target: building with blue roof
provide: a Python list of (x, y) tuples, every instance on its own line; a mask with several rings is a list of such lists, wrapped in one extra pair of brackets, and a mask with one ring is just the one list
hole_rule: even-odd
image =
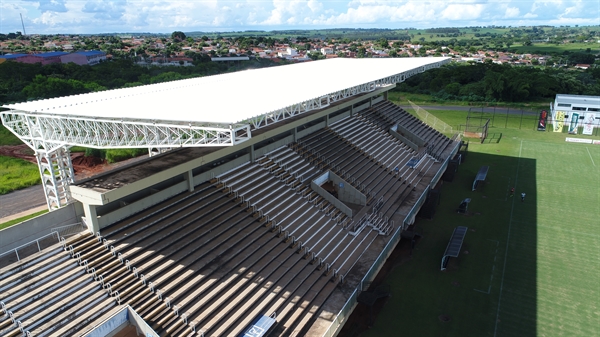
[(20, 57), (27, 56), (27, 54), (9, 54), (5, 55), (0, 55), (0, 59), (13, 60), (14, 60)]
[(80, 65), (93, 65), (97, 64), (102, 61), (106, 60), (106, 53), (101, 51), (94, 50), (90, 51), (80, 51), (61, 56), (61, 63), (74, 63)]
[(65, 52), (45, 52), (47, 53), (32, 54), (28, 54), (19, 58), (15, 59), (19, 62), (32, 64), (36, 63), (40, 63), (44, 65), (55, 63), (61, 63), (61, 56), (69, 54)]

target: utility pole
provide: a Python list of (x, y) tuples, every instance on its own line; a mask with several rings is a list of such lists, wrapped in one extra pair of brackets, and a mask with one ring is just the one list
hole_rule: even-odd
[(23, 31), (23, 35), (26, 36), (26, 33), (23, 20), (22, 15), (20, 12), (20, 16), (22, 24)]

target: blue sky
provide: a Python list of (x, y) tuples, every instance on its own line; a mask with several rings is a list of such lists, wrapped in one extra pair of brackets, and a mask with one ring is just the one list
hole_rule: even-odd
[(22, 31), (19, 13), (23, 15), (27, 34), (44, 34), (67, 33), (82, 34), (132, 32), (170, 33), (175, 30), (188, 31), (228, 31), (331, 28), (420, 28), (500, 25), (505, 26), (552, 25), (600, 25), (600, 0), (439, 0), (427, 1), (337, 0), (330, 1), (316, 0), (166, 0), (160, 1), (137, 0), (0, 0), (0, 33)]

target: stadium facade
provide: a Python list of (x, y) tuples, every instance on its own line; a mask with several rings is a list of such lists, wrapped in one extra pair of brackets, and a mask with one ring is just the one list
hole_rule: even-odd
[[(3, 267), (0, 277), (0, 299), (5, 315), (0, 323), (1, 335), (106, 335), (126, 325), (124, 308), (161, 336), (336, 335), (357, 302), (358, 293), (373, 279), (414, 218), (458, 150), (460, 139), (439, 133), (387, 100), (387, 92), (410, 76), (450, 61), (446, 58), (415, 58), (407, 59), (337, 59), (284, 66), (5, 106), (3, 124), (36, 151), (49, 209), (58, 209), (67, 204), (80, 204), (87, 231), (62, 239), (58, 245)], [(149, 147), (160, 155), (81, 181), (75, 181), (68, 148), (75, 145), (99, 148)], [(121, 316), (118, 327), (109, 323)]]

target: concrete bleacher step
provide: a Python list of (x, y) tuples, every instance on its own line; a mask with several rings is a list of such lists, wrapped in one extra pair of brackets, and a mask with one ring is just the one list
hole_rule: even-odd
[(207, 333), (214, 334), (213, 330), (218, 330), (222, 328), (225, 323), (221, 320), (231, 317), (238, 308), (250, 301), (251, 295), (259, 293), (262, 287), (267, 287), (265, 282), (274, 283), (289, 269), (284, 267), (279, 268), (287, 263), (293, 265), (298, 262), (301, 258), (296, 252), (287, 245), (279, 242), (273, 252), (269, 254), (264, 254), (237, 283), (226, 292), (221, 295), (217, 300), (210, 301), (210, 304), (205, 311), (211, 311), (210, 316), (205, 313), (195, 316), (194, 321), (197, 322), (196, 326)]
[[(29, 269), (33, 266), (39, 266), (43, 265), (48, 266), (54, 264), (56, 259), (63, 259), (65, 256), (55, 256), (63, 250), (62, 246), (59, 242), (43, 250), (17, 262), (13, 262), (0, 269), (0, 292), (2, 285), (7, 283), (4, 280), (15, 274), (23, 273), (27, 274)], [(42, 271), (36, 268), (37, 273), (38, 272)]]
[[(216, 251), (205, 256), (204, 260), (195, 258), (191, 263), (199, 264), (197, 268), (188, 263), (182, 263), (197, 271), (199, 267), (206, 266), (213, 269), (219, 266), (211, 262), (215, 257), (223, 253)], [(184, 274), (179, 274), (177, 279), (180, 284), (187, 284), (199, 282), (209, 274), (199, 274), (195, 275), (192, 273), (187, 272)], [(243, 241), (238, 241), (232, 242), (226, 245), (218, 244), (214, 247), (228, 252), (234, 255), (239, 250), (232, 250), (229, 248), (234, 248), (236, 245), (240, 248), (246, 249), (254, 240), (249, 240), (245, 243)], [(168, 281), (164, 276), (160, 276), (164, 281), (157, 279), (156, 281), (157, 287), (162, 287), (165, 291), (165, 296), (174, 296), (177, 294), (171, 294), (169, 289), (173, 288), (174, 284), (170, 286), (165, 284), (163, 287), (163, 283)], [(186, 287), (180, 288), (181, 291), (189, 291)], [(253, 226), (253, 230), (257, 230), (262, 227)], [(241, 237), (245, 236), (242, 232), (238, 232)], [(197, 286), (189, 286), (193, 289), (197, 289)], [(255, 220), (250, 220), (249, 224), (253, 223)], [(211, 270), (205, 269), (205, 273)], [(187, 276), (187, 281), (184, 280)]]
[[(62, 250), (62, 244), (57, 244), (45, 250), (43, 250), (27, 258), (12, 264), (0, 270), (0, 292), (2, 292), (5, 287), (10, 286), (16, 283), (21, 283), (25, 280), (40, 274), (60, 263), (64, 262), (67, 258), (67, 255), (61, 254)], [(64, 245), (68, 247), (69, 246), (91, 237), (91, 233), (84, 233), (75, 235), (65, 240)]]
[[(130, 260), (132, 264), (138, 265), (147, 260), (154, 251), (160, 251), (168, 247), (169, 239), (178, 240), (185, 239), (198, 228), (200, 224), (208, 214), (225, 206), (234, 207), (228, 198), (221, 195), (214, 195), (206, 199), (206, 202), (187, 213), (183, 211), (177, 218), (171, 219), (166, 224), (166, 226), (158, 226), (154, 229), (146, 232), (123, 239), (114, 242), (116, 249), (123, 253), (123, 257)], [(144, 247), (152, 247), (152, 250), (144, 249)]]
[(298, 287), (300, 283), (315, 271), (314, 265), (310, 264), (310, 260), (305, 258), (302, 262), (297, 264), (279, 280), (276, 286), (272, 286), (265, 291), (261, 300), (253, 302), (248, 302), (238, 309), (238, 313), (228, 319), (225, 329), (218, 330), (225, 336), (237, 336), (241, 334), (255, 318), (261, 315), (269, 315), (276, 314), (277, 302), (285, 300), (286, 292), (292, 293)]
[(317, 295), (309, 306), (296, 320), (289, 323), (284, 323), (283, 326), (290, 326), (279, 336), (314, 336), (314, 333), (308, 333), (307, 330), (313, 325), (309, 323), (315, 320), (323, 305), (331, 295), (337, 285), (335, 282), (331, 281), (326, 284)]
[(278, 267), (277, 271), (272, 274), (268, 281), (263, 283), (257, 290), (252, 292), (244, 298), (231, 314), (220, 322), (213, 331), (207, 330), (214, 335), (225, 335), (227, 331), (235, 327), (240, 323), (236, 323), (240, 318), (249, 316), (246, 312), (253, 308), (260, 308), (265, 306), (279, 293), (277, 288), (281, 289), (280, 283), (286, 285), (290, 279), (289, 274), (296, 275), (308, 265), (308, 261), (303, 259), (301, 255), (295, 254), (287, 263)]
[(127, 236), (132, 236), (138, 233), (143, 232), (149, 227), (156, 224), (157, 221), (167, 219), (177, 215), (183, 210), (193, 207), (212, 195), (218, 191), (212, 185), (205, 183), (200, 185), (191, 193), (186, 192), (178, 195), (166, 201), (137, 214), (133, 215), (114, 224), (106, 228), (102, 229), (102, 236), (109, 241), (121, 239)]
[[(256, 273), (260, 273), (260, 271), (274, 261), (281, 254), (288, 251), (288, 254), (294, 253), (289, 246), (283, 243), (275, 236), (271, 236), (267, 242), (259, 243), (258, 247), (255, 245), (248, 247), (247, 252), (253, 251), (257, 252), (248, 256), (249, 260), (241, 265), (241, 269), (224, 268), (221, 272), (223, 277), (228, 277), (208, 293), (202, 297), (202, 301), (198, 301), (186, 309), (189, 319), (195, 322), (196, 326), (200, 328), (215, 315), (214, 311), (221, 308), (224, 300), (235, 296), (244, 285), (252, 284), (251, 281)], [(235, 261), (231, 261), (234, 266), (240, 265)], [(218, 297), (218, 301), (212, 300)]]
[[(30, 330), (33, 335), (41, 335), (42, 333), (60, 336), (60, 334), (56, 334), (56, 332), (66, 326), (67, 327), (87, 320), (91, 317), (96, 317), (101, 310), (100, 309), (106, 310), (110, 305), (114, 305), (115, 300), (103, 292), (94, 292), (91, 296), (87, 296), (84, 300), (79, 301), (77, 304), (61, 308), (58, 314), (54, 315), (53, 318), (41, 325)], [(89, 310), (93, 308), (95, 310)]]
[(330, 294), (338, 284), (330, 277), (317, 274), (318, 278), (313, 280), (314, 283), (308, 282), (303, 283), (298, 289), (281, 308), (277, 313), (277, 323), (270, 335), (289, 336), (292, 331), (290, 331), (296, 321), (301, 319), (305, 311), (310, 305), (320, 292), (324, 290), (325, 292)]
[[(49, 296), (45, 296), (43, 301), (39, 301), (33, 305), (37, 305), (35, 313), (30, 314), (28, 308), (22, 308), (19, 312), (15, 313), (16, 319), (21, 320), (24, 330), (31, 330), (37, 334), (42, 331), (46, 331), (49, 327), (54, 326), (76, 311), (86, 303), (99, 297), (104, 297), (109, 296), (104, 292), (99, 290), (99, 285), (94, 282), (86, 275), (82, 275), (78, 281), (84, 285), (79, 288), (70, 288), (64, 287)], [(31, 305), (29, 309), (35, 309)]]

